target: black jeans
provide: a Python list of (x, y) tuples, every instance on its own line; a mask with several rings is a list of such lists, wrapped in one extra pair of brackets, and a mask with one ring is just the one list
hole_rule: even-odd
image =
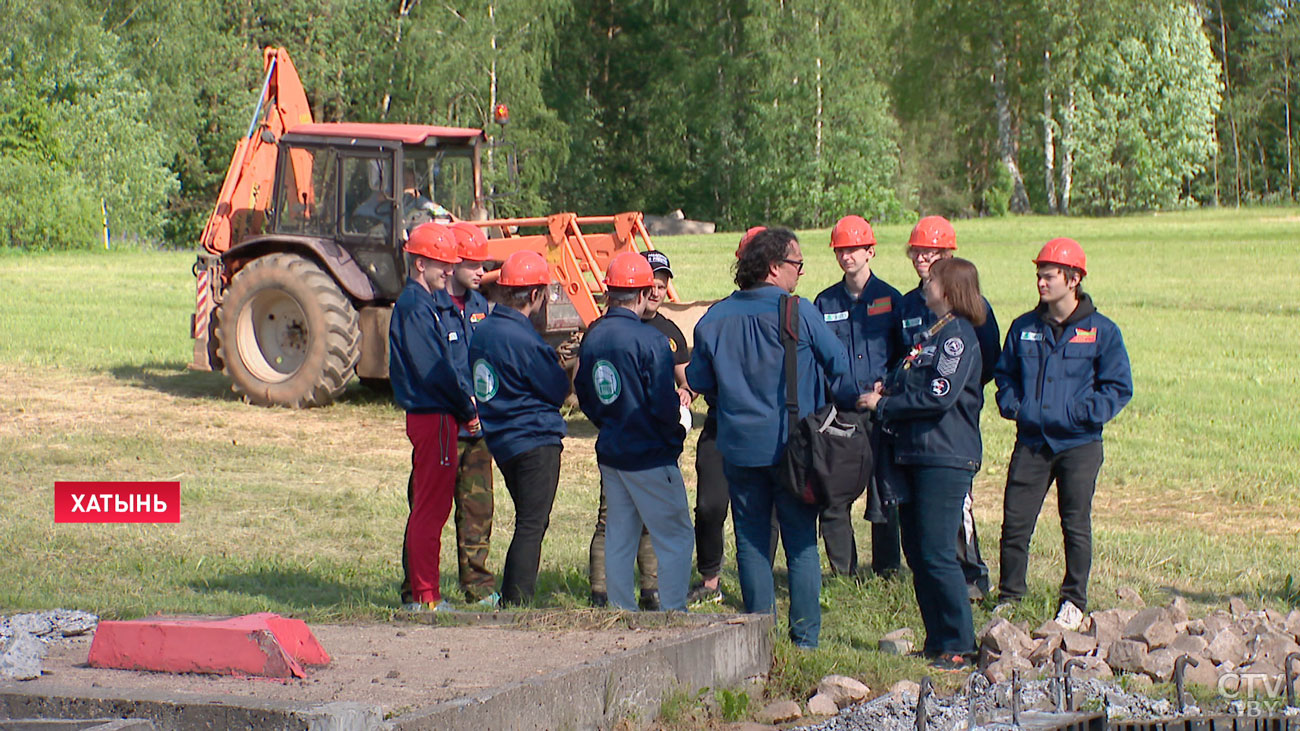
[(697, 556), (697, 569), (702, 578), (710, 578), (720, 575), (724, 553), (724, 529), (730, 502), (727, 482), (723, 469), (723, 459), (716, 445), (716, 425), (711, 430), (707, 423), (698, 440), (695, 465), (697, 477), (697, 494), (695, 510), (695, 532)]
[(961, 521), (962, 505), (970, 489), (974, 471), (957, 468), (905, 465), (901, 470), (911, 485), (911, 500), (899, 506), (902, 546), (913, 572), (913, 584), (926, 632), (923, 648), (928, 655), (970, 654), (976, 650), (969, 597), (963, 573), (955, 554), (953, 540)]
[(524, 452), (498, 465), (515, 507), (515, 530), (505, 559), (501, 593), (503, 601), (509, 604), (521, 604), (532, 599), (536, 585), (543, 539), (549, 524), (550, 514), (557, 491), (562, 445), (547, 445)]
[(883, 508), (888, 520), (882, 523), (871, 523), (872, 557), (872, 571), (878, 575), (888, 575), (895, 574), (900, 570), (902, 557), (898, 505), (890, 505)]
[(999, 586), (1000, 599), (1017, 600), (1025, 596), (1029, 546), (1039, 512), (1051, 483), (1056, 481), (1065, 557), (1065, 574), (1060, 591), (1060, 601), (1070, 601), (1084, 611), (1087, 606), (1087, 587), (1091, 563), (1091, 505), (1097, 477), (1104, 458), (1102, 442), (1097, 441), (1052, 454), (1046, 447), (1032, 448), (1017, 442), (1010, 461), (1004, 499), (1004, 513), (1000, 546), (1001, 572)]

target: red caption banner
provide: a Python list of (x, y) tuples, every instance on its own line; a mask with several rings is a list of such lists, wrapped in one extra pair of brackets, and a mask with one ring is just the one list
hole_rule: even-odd
[(180, 523), (180, 482), (119, 482), (97, 481), (93, 482), (55, 482), (55, 523)]

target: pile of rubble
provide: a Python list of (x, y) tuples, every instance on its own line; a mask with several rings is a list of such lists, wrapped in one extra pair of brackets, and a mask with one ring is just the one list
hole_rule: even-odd
[[(1013, 672), (1055, 674), (1058, 660), (1077, 658), (1075, 677), (1102, 678), (1124, 673), (1158, 683), (1172, 680), (1176, 660), (1185, 655), (1190, 658), (1185, 673), (1185, 681), (1215, 687), (1225, 674), (1278, 677), (1284, 674), (1287, 656), (1300, 651), (1300, 609), (1284, 615), (1273, 610), (1250, 610), (1242, 600), (1233, 598), (1227, 611), (1217, 610), (1201, 618), (1189, 618), (1187, 603), (1180, 596), (1162, 607), (1115, 608), (1090, 613), (1076, 630), (1064, 628), (1052, 619), (1031, 630), (1027, 624), (1015, 624), (996, 616), (979, 632), (981, 663), (991, 681), (1002, 682)], [(1134, 591), (1123, 593), (1133, 605), (1142, 603)]]
[[(945, 697), (931, 696), (926, 701), (926, 729), (957, 729), (972, 728), (984, 731), (1019, 728), (1014, 722), (1010, 683), (999, 683), (988, 687), (979, 686), (973, 697), (964, 690)], [(917, 727), (916, 717), (918, 684), (901, 680), (890, 692), (868, 702), (846, 707), (835, 716), (813, 726), (803, 727), (808, 731), (914, 731)], [(1107, 717), (1112, 719), (1149, 720), (1168, 716), (1174, 710), (1170, 701), (1150, 699), (1140, 694), (1127, 692), (1113, 682), (1089, 678), (1072, 684), (1072, 697), (1076, 707), (1106, 709)], [(1026, 719), (1055, 712), (1061, 707), (1060, 689), (1053, 680), (1027, 681), (1021, 689), (1016, 703)]]
[(65, 638), (84, 634), (91, 631), (97, 626), (98, 616), (77, 610), (56, 609), (47, 611), (6, 616), (0, 616), (0, 679), (13, 680), (27, 680), (39, 677), (42, 671), (41, 664), (46, 654), (49, 643)]

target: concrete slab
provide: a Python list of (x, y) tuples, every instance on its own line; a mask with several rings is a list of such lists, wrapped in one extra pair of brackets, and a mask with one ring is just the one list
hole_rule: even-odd
[(283, 678), (307, 676), (303, 665), (328, 665), (329, 657), (304, 622), (267, 612), (220, 620), (196, 619), (153, 619), (99, 622), (87, 660), (92, 667), (177, 673), (211, 673)]
[[(476, 618), (461, 615), (456, 622), (476, 622), (493, 626), (378, 625), (373, 641), (335, 652), (334, 644), (349, 628), (324, 625), (314, 628), (334, 656), (334, 663), (305, 680), (276, 681), (199, 675), (165, 675), (78, 667), (65, 661), (42, 680), (0, 685), (0, 718), (134, 718), (152, 720), (159, 728), (410, 729), (441, 728), (605, 728), (621, 717), (653, 718), (664, 695), (675, 688), (733, 687), (770, 670), (773, 618), (762, 615), (609, 615), (598, 630), (552, 625), (571, 620), (573, 612), (503, 613)], [(492, 671), (513, 678), (507, 682), (462, 684), (465, 676), (489, 677)], [(556, 663), (556, 657), (572, 656), (574, 644), (587, 651), (580, 662)], [(360, 670), (344, 676), (345, 667), (370, 663)], [(473, 648), (492, 647), (490, 657)], [(592, 639), (602, 633), (614, 642)], [(220, 693), (193, 692), (220, 688)], [(440, 625), (444, 618), (425, 618)], [(401, 673), (383, 670), (401, 666)]]

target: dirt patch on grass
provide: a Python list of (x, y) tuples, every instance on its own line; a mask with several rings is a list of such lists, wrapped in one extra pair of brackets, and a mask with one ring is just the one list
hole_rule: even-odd
[(286, 681), (197, 674), (174, 674), (101, 669), (85, 666), (91, 641), (88, 635), (55, 644), (43, 665), (47, 674), (22, 686), (38, 693), (45, 686), (80, 686), (100, 692), (115, 690), (156, 690), (172, 695), (224, 695), (270, 700), (302, 702), (352, 701), (378, 705), (387, 713), (396, 714), (514, 682), (518, 682), (695, 631), (698, 625), (659, 628), (621, 627), (613, 620), (609, 628), (534, 631), (501, 627), (467, 626), (434, 626), (410, 623), (314, 624), (311, 628), (332, 659), (330, 666), (312, 669), (306, 679)]

